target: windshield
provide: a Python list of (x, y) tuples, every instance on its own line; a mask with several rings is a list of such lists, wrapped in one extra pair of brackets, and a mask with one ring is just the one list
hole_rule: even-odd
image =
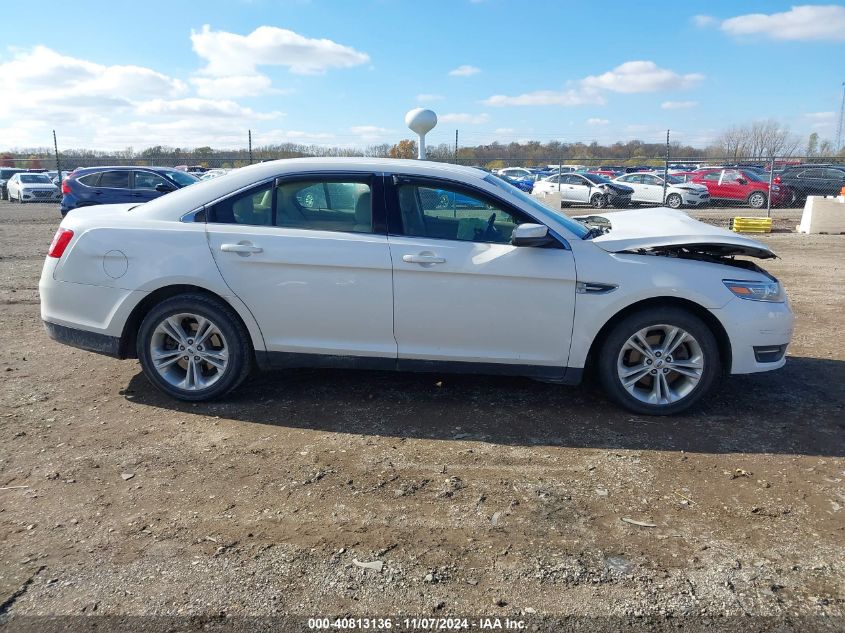
[(199, 182), (198, 178), (192, 174), (176, 170), (171, 170), (163, 172), (163, 173), (175, 182), (181, 187), (184, 187)]
[(670, 184), (681, 184), (686, 182), (683, 178), (670, 174), (667, 179)]
[(596, 184), (601, 184), (608, 183), (611, 181), (603, 175), (592, 173), (585, 173), (581, 175)]
[(24, 174), (19, 177), (21, 182), (25, 183), (52, 184), (49, 178), (45, 175)]
[(582, 239), (589, 233), (589, 229), (582, 224), (544, 205), (534, 198), (506, 181), (491, 174), (484, 177), (484, 181), (497, 187), (516, 197), (533, 209), (542, 214), (548, 214), (552, 215), (577, 237)]

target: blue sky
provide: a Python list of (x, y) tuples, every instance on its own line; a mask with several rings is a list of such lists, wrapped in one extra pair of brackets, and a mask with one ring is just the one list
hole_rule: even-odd
[(16, 2), (4, 7), (0, 57), (0, 148), (48, 146), (55, 127), (63, 147), (143, 148), (151, 145), (241, 147), (250, 128), (256, 144), (290, 142), (361, 146), (411, 137), (403, 122), (404, 112), (419, 105), (435, 109), (441, 120), (427, 142), (452, 142), (457, 128), (463, 144), (531, 139), (571, 141), (661, 140), (669, 127), (677, 141), (703, 147), (729, 125), (775, 118), (803, 137), (816, 130), (823, 137), (833, 139), (845, 75), (845, 4), (802, 5), (778, 1), (637, 2), (520, 2), (508, 0), (219, 0), (128, 3), (76, 0), (70, 4), (45, 3), (36, 14), (28, 3)]

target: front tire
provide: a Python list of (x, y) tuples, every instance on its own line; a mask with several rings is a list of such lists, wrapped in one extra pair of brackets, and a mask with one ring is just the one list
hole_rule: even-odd
[(590, 198), (590, 203), (593, 208), (602, 209), (607, 208), (608, 204), (607, 196), (603, 194), (597, 193)]
[(238, 386), (251, 371), (254, 357), (248, 332), (232, 308), (218, 299), (200, 294), (186, 294), (167, 299), (151, 310), (143, 320), (137, 335), (137, 354), (144, 373), (155, 387), (170, 397), (187, 401), (205, 401), (222, 397)]
[(683, 205), (683, 201), (681, 195), (674, 193), (667, 196), (666, 201), (667, 206), (673, 209), (680, 209)]
[(754, 192), (750, 194), (747, 200), (749, 207), (756, 209), (760, 209), (766, 207), (767, 198), (765, 194), (761, 192)]
[(658, 307), (638, 311), (624, 318), (613, 327), (600, 348), (598, 363), (599, 376), (605, 391), (610, 398), (634, 413), (650, 415), (670, 415), (679, 413), (693, 406), (710, 390), (722, 371), (718, 344), (712, 331), (699, 317), (684, 309), (672, 307)]

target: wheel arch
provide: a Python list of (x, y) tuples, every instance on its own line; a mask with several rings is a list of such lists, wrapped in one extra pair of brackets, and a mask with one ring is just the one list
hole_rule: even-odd
[(623, 319), (635, 312), (649, 308), (668, 307), (675, 307), (687, 310), (704, 321), (713, 333), (716, 338), (722, 362), (722, 371), (726, 374), (730, 374), (732, 358), (732, 350), (729, 336), (719, 319), (708, 310), (699, 304), (691, 300), (677, 297), (662, 296), (645, 299), (631, 304), (621, 309), (605, 322), (594, 338), (587, 354), (585, 367), (588, 371), (594, 366), (597, 353), (610, 331)]
[[(235, 314), (250, 336), (250, 342), (256, 354), (264, 350), (263, 338), (257, 325), (245, 306), (235, 304), (230, 300), (204, 287), (188, 284), (174, 284), (163, 286), (150, 292), (133, 308), (124, 324), (120, 339), (119, 358), (137, 358), (136, 349), (137, 335), (141, 324), (146, 315), (158, 304), (170, 298), (185, 294), (201, 294), (215, 299), (231, 307)], [(249, 316), (245, 319), (244, 310)]]

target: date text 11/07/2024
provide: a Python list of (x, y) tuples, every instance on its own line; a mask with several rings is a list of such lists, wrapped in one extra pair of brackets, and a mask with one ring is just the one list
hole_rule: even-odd
[(527, 629), (527, 624), (524, 620), (498, 617), (456, 618), (407, 617), (397, 618), (354, 618), (350, 617), (336, 618), (309, 618), (307, 624), (310, 630), (395, 630), (417, 631), (422, 630), (435, 631), (458, 630), (490, 630), (515, 631)]

